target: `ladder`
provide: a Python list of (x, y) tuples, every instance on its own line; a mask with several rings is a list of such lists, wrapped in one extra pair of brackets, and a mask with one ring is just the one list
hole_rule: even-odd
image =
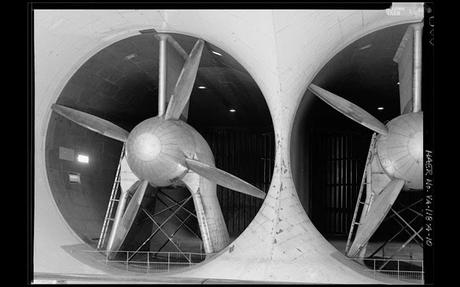
[(114, 220), (114, 207), (116, 201), (118, 204), (119, 199), (118, 199), (120, 195), (117, 191), (119, 190), (120, 180), (121, 163), (125, 153), (125, 144), (123, 144), (119, 162), (117, 169), (116, 174), (111, 193), (108, 205), (106, 212), (104, 221), (99, 238), (98, 244), (97, 245), (97, 249), (101, 249), (104, 247), (106, 235), (107, 235), (110, 223)]
[(360, 223), (356, 219), (358, 212), (361, 206), (365, 204), (365, 201), (361, 201), (364, 188), (365, 185), (370, 184), (370, 178), (368, 175), (368, 170), (372, 163), (372, 157), (374, 152), (375, 144), (377, 137), (377, 133), (373, 133), (371, 140), (369, 149), (362, 178), (355, 208), (349, 232), (345, 250), (345, 253), (348, 253), (350, 246), (352, 234), (356, 231), (355, 230)]

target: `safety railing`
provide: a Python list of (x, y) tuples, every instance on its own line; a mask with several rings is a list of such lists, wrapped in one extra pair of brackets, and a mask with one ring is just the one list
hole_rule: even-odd
[[(186, 267), (190, 267), (203, 261), (207, 258), (214, 256), (217, 253), (211, 253), (177, 252), (133, 251), (114, 251), (109, 254), (103, 250), (85, 250), (84, 252), (100, 254), (98, 261), (114, 267), (130, 271), (149, 273), (167, 272), (181, 269)], [(371, 258), (354, 258), (352, 259), (368, 268), (368, 272), (374, 276), (378, 274), (385, 274), (403, 281), (407, 281), (415, 283), (423, 283), (424, 277), (423, 260), (407, 259)]]
[(355, 260), (364, 265), (370, 270), (367, 270), (375, 276), (378, 274), (385, 274), (393, 277), (399, 280), (404, 281), (408, 281), (416, 283), (423, 283), (424, 277), (423, 260), (407, 259), (374, 258), (352, 258)]
[(167, 272), (180, 269), (186, 267), (190, 267), (203, 261), (207, 258), (212, 257), (215, 253), (205, 254), (207, 253), (182, 252), (166, 252), (144, 251), (113, 251), (108, 254), (108, 252), (104, 250), (86, 250), (83, 252), (94, 253), (98, 253), (102, 255), (98, 261), (117, 268), (121, 268), (125, 270), (132, 271), (149, 273), (152, 272)]

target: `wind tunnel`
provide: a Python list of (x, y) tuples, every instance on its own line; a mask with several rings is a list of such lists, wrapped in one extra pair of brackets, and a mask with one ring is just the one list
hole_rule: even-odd
[[(207, 141), (212, 150), (217, 167), (237, 176), (267, 192), (272, 175), (274, 159), (274, 137), (271, 117), (263, 95), (247, 71), (228, 54), (213, 45), (206, 43), (188, 109), (188, 124), (195, 128)], [(71, 229), (88, 245), (95, 248), (99, 241), (121, 154), (123, 144), (82, 127), (54, 112), (49, 121), (46, 138), (46, 169), (51, 190), (60, 212)], [(132, 130), (138, 123), (157, 114), (158, 108), (158, 41), (150, 34), (140, 34), (119, 41), (101, 50), (84, 63), (72, 76), (58, 97), (56, 104), (76, 109), (112, 122), (128, 131)], [(196, 220), (193, 202), (189, 202), (162, 227), (166, 233), (159, 232), (146, 241), (156, 227), (146, 212), (139, 212), (121, 250), (164, 251), (178, 252), (178, 246), (182, 251), (202, 252), (200, 233)], [(250, 223), (262, 204), (262, 200), (232, 191), (218, 185), (216, 192), (231, 239), (237, 237)], [(156, 215), (158, 222), (166, 220), (179, 203), (189, 196), (189, 191), (183, 187), (149, 188), (140, 207)], [(172, 34), (179, 44), (189, 53), (197, 39), (186, 35)]]
[[(343, 252), (354, 213), (370, 143), (373, 132), (341, 114), (307, 90), (303, 97), (295, 118), (292, 135), (291, 156), (293, 178), (301, 203), (315, 226), (336, 248)], [(408, 27), (408, 23), (382, 29), (367, 35), (352, 43), (330, 59), (315, 77), (312, 83), (344, 98), (367, 111), (383, 123), (387, 122), (400, 114), (398, 65), (393, 58)], [(379, 228), (370, 240), (377, 241), (384, 241), (392, 234), (396, 233), (400, 226), (387, 219)], [(412, 192), (401, 192), (395, 204), (405, 205), (415, 201), (421, 194)], [(404, 232), (396, 240), (403, 238)]]

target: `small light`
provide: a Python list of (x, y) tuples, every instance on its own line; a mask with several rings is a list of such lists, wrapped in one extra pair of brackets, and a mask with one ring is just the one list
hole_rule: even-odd
[(358, 49), (360, 50), (364, 50), (369, 48), (372, 47), (372, 44), (369, 44), (364, 46), (360, 48)]
[(206, 89), (208, 87), (204, 86), (198, 86), (198, 89)]
[(69, 182), (72, 183), (81, 183), (80, 176), (80, 174), (76, 173), (70, 173), (68, 174), (69, 178)]
[(86, 155), (79, 154), (77, 157), (77, 161), (83, 163), (89, 163), (89, 157)]
[(237, 111), (234, 109), (231, 109), (228, 111), (233, 113)]
[(380, 110), (384, 110), (384, 107), (379, 107), (376, 109)]
[(400, 82), (398, 80), (397, 85), (400, 85)]
[(136, 57), (136, 54), (129, 54), (131, 55), (127, 55), (125, 58), (125, 60), (130, 60), (135, 57)]
[(218, 52), (214, 51), (210, 51), (214, 54), (220, 56), (222, 56), (222, 54)]

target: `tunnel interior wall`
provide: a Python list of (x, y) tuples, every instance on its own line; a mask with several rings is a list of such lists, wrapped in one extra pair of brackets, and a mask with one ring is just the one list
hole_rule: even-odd
[[(271, 126), (261, 129), (218, 127), (212, 127), (201, 130), (202, 134), (209, 144), (215, 157), (215, 162), (217, 167), (231, 173), (252, 184), (265, 192), (268, 192), (274, 165), (274, 134)], [(236, 192), (218, 185), (217, 194), (230, 237), (235, 237), (245, 230), (260, 208), (264, 200)]]
[[(47, 137), (46, 152), (46, 165), (48, 178), (54, 198), (60, 211), (64, 218), (85, 243), (94, 245), (98, 240), (107, 206), (114, 181), (122, 147), (121, 143), (93, 132), (73, 123), (59, 115), (53, 114), (50, 120)], [(79, 154), (88, 156), (89, 162), (83, 163), (76, 160)], [(79, 177), (79, 182), (72, 182), (70, 178), (73, 174)]]
[[(299, 114), (294, 125), (292, 146), (293, 150), (298, 150), (295, 156), (291, 157), (291, 161), (296, 168), (293, 177), (302, 205), (315, 226), (325, 237), (347, 236), (353, 214), (363, 171), (371, 134), (367, 130), (357, 127), (351, 128), (346, 125), (328, 125), (324, 119), (316, 118), (310, 114)], [(321, 108), (321, 115), (325, 113), (329, 117), (344, 121), (345, 120), (327, 110), (322, 110), (323, 103), (311, 98), (312, 94), (308, 92), (298, 111), (306, 111), (302, 107), (310, 98), (309, 109), (317, 110)]]

